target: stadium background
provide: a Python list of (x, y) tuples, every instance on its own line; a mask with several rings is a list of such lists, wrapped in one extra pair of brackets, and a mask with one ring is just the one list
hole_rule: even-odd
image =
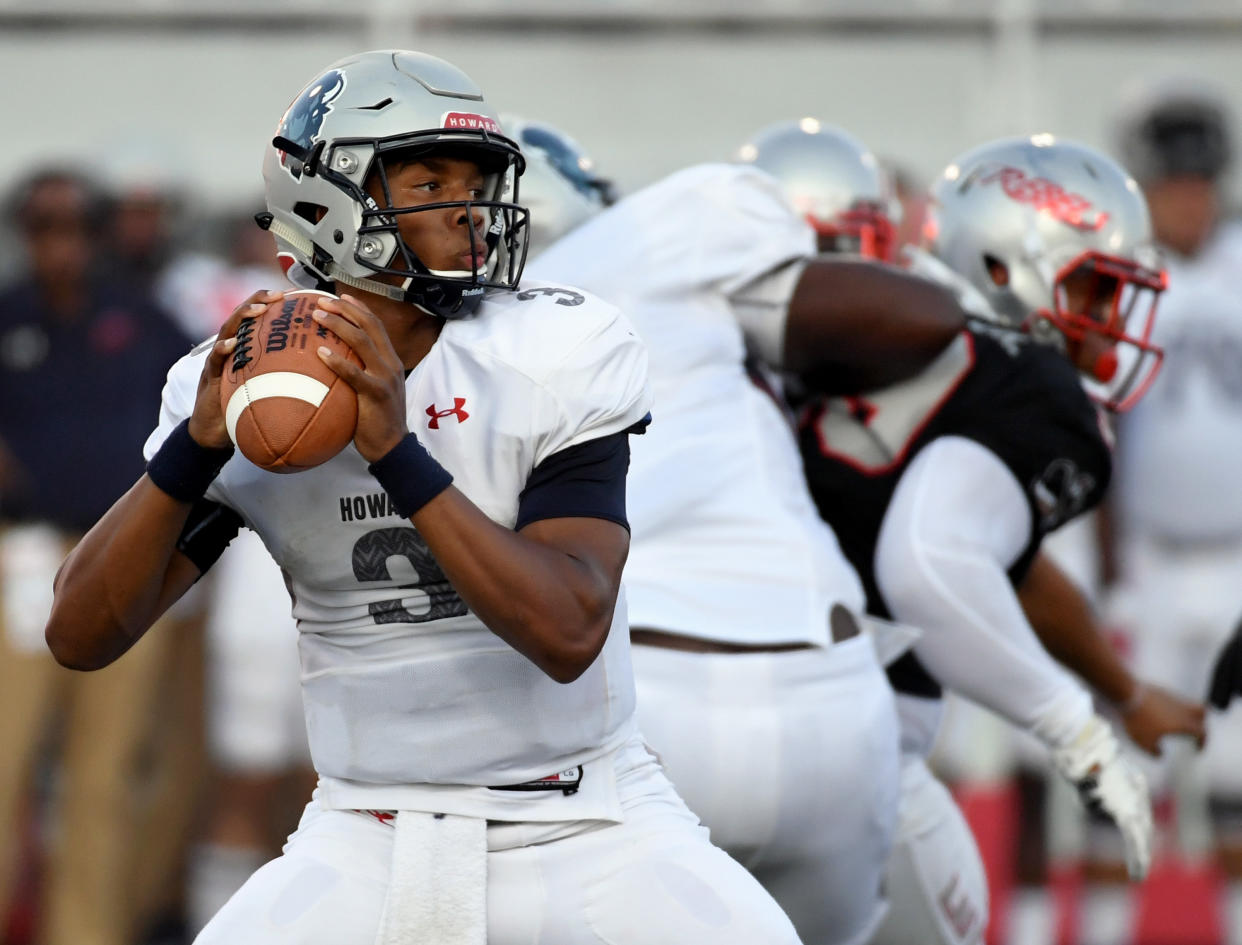
[[(261, 195), (260, 152), (293, 93), (320, 65), (352, 51), (380, 47), (419, 48), (462, 65), (502, 111), (551, 122), (577, 137), (624, 193), (688, 163), (728, 158), (749, 134), (771, 121), (810, 114), (848, 129), (924, 183), (961, 149), (1001, 134), (1049, 131), (1110, 150), (1116, 109), (1133, 85), (1172, 72), (1207, 79), (1242, 113), (1242, 3), (1223, 0), (801, 0), (498, 0), (330, 2), (326, 0), (216, 0), (208, 5), (177, 0), (0, 0), (0, 56), (6, 135), (0, 153), (0, 190), (48, 162), (77, 161), (108, 184), (150, 186), (179, 196), (179, 233), (187, 247), (211, 251), (212, 219), (250, 207)], [(1211, 907), (1210, 871), (1164, 858), (1146, 889), (1143, 924), (1148, 941), (1212, 942), (1219, 933)], [(975, 731), (985, 784), (963, 785), (962, 793), (992, 867), (998, 923), (1002, 926), (1012, 835), (1002, 759), (1009, 755), (995, 731)], [(1061, 940), (1073, 941), (1073, 863), (1059, 872)], [(13, 269), (13, 253), (2, 253), (0, 275)], [(1231, 178), (1226, 189), (1236, 205), (1239, 182)]]

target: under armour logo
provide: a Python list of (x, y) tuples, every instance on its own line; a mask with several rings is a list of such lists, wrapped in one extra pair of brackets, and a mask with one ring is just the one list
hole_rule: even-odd
[(451, 416), (455, 416), (459, 423), (468, 419), (469, 415), (464, 409), (465, 397), (455, 397), (453, 407), (443, 410), (437, 410), (434, 404), (428, 406), (425, 411), (430, 419), (428, 425), (430, 429), (439, 429), (439, 420)]

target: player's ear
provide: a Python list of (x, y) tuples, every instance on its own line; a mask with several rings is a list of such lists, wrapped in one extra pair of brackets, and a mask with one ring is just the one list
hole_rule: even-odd
[(1010, 281), (1010, 277), (1008, 267), (998, 259), (992, 256), (986, 255), (984, 260), (988, 273), (994, 284), (999, 287), (1004, 287), (1008, 285)]

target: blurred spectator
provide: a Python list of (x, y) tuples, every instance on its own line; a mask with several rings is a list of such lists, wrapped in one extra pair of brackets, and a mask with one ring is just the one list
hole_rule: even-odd
[(255, 212), (265, 209), (260, 201), (251, 209), (227, 213), (218, 222), (220, 254), (186, 253), (164, 272), (157, 287), (158, 296), (164, 308), (174, 313), (185, 330), (195, 337), (206, 337), (215, 333), (240, 302), (258, 289), (279, 287), (288, 284), (275, 258), (276, 251), (273, 236), (256, 225)]
[[(152, 408), (168, 368), (190, 343), (140, 291), (101, 274), (97, 253), (103, 223), (97, 191), (75, 170), (55, 168), (39, 171), (15, 189), (9, 210), (26, 256), (20, 278), (0, 292), (0, 514), (0, 790), (0, 914), (4, 914), (13, 886), (19, 816), (29, 808), (49, 823), (35, 835), (49, 838), (41, 933), (37, 940), (53, 945), (126, 945), (132, 936), (138, 774), (155, 713), (154, 692), (173, 633), (154, 634), (137, 645), (132, 657), (101, 673), (77, 674), (57, 666), (41, 640), (53, 575), (68, 548), (142, 469), (141, 446), (156, 420)], [(57, 730), (59, 770), (49, 797), (30, 797), (45, 741)]]
[[(1188, 697), (1205, 698), (1211, 661), (1242, 610), (1242, 493), (1237, 486), (1237, 470), (1242, 467), (1242, 302), (1237, 279), (1242, 269), (1242, 226), (1223, 219), (1222, 183), (1235, 150), (1230, 118), (1220, 93), (1202, 83), (1179, 79), (1154, 82), (1136, 91), (1118, 115), (1118, 154), (1145, 190), (1169, 274), (1169, 289), (1161, 300), (1154, 338), (1167, 351), (1163, 371), (1145, 398), (1119, 427), (1115, 501), (1103, 544), (1103, 577), (1113, 585), (1116, 617), (1131, 630), (1137, 672)], [(1236, 704), (1229, 713), (1210, 716), (1208, 749), (1196, 758), (1186, 745), (1169, 745), (1164, 765), (1150, 772), (1154, 790), (1173, 793), (1178, 845), (1183, 856), (1202, 859), (1215, 851), (1230, 878), (1221, 903), (1228, 945), (1242, 945), (1242, 706)], [(1118, 900), (1101, 909), (1120, 935), (1127, 934), (1132, 911)], [(1120, 938), (1098, 937), (1100, 945)]]

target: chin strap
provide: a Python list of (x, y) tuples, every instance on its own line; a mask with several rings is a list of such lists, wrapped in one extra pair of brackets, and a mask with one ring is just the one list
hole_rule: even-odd
[[(343, 272), (334, 261), (329, 260), (324, 267), (322, 274), (328, 281), (334, 281), (397, 301), (407, 301), (406, 292), (410, 280), (400, 287), (391, 285), (371, 279), (361, 279)], [(275, 237), (287, 243), (300, 253), (303, 258), (314, 259), (315, 249), (313, 243), (296, 230), (274, 217), (266, 227)]]

